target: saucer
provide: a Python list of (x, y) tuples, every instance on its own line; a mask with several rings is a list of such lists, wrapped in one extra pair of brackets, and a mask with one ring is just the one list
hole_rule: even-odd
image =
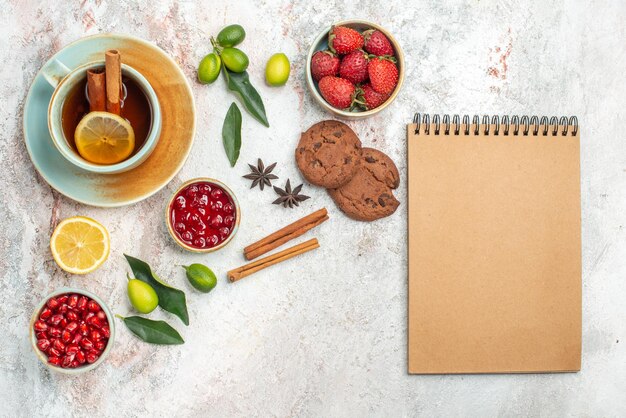
[(123, 62), (138, 70), (149, 82), (157, 94), (162, 112), (162, 128), (158, 144), (148, 159), (135, 169), (120, 174), (93, 174), (74, 166), (61, 155), (54, 145), (48, 131), (47, 112), (53, 89), (40, 72), (36, 76), (29, 90), (24, 110), (23, 128), (26, 147), (35, 168), (51, 187), (69, 198), (84, 204), (102, 207), (117, 207), (135, 203), (147, 198), (160, 190), (177, 174), (184, 164), (191, 149), (195, 132), (195, 107), (192, 91), (185, 76), (178, 66), (163, 50), (144, 40), (126, 35), (110, 34), (100, 34), (79, 39), (55, 54), (43, 67), (55, 59), (72, 69), (89, 62), (100, 60), (108, 49), (120, 50)]

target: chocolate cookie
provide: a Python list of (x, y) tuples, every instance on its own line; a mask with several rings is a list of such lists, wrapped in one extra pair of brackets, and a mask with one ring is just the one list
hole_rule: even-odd
[(328, 188), (337, 188), (347, 183), (354, 175), (358, 166), (361, 155), (361, 142), (355, 133), (346, 124), (332, 120), (327, 120), (315, 124), (302, 134), (298, 145), (295, 154), (297, 164), (302, 174), (310, 183)]
[(371, 221), (388, 216), (395, 212), (400, 203), (393, 195), (392, 190), (397, 188), (399, 184), (399, 173), (393, 161), (386, 154), (371, 148), (363, 148), (361, 162), (354, 177), (346, 184), (338, 188), (328, 190), (330, 195), (342, 211), (348, 216), (354, 219), (364, 221)]

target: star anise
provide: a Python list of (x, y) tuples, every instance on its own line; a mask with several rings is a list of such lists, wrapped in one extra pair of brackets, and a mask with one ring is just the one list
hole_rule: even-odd
[(261, 190), (263, 190), (265, 185), (272, 187), (271, 180), (275, 180), (279, 178), (271, 173), (277, 164), (275, 162), (266, 168), (263, 163), (259, 157), (257, 167), (250, 164), (248, 164), (252, 172), (242, 177), (253, 181), (250, 188), (254, 188), (258, 184)]
[(280, 197), (275, 200), (272, 204), (281, 204), (285, 207), (293, 208), (295, 206), (299, 206), (299, 202), (309, 199), (311, 197), (304, 195), (300, 194), (303, 185), (301, 184), (292, 190), (289, 179), (288, 179), (284, 190), (275, 186), (273, 188), (274, 190)]

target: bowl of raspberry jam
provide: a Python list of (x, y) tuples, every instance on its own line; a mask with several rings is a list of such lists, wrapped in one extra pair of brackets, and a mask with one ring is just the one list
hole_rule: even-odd
[(170, 234), (176, 243), (188, 251), (203, 253), (215, 251), (227, 245), (236, 233), (240, 220), (240, 209), (237, 201), (232, 191), (224, 184), (217, 180), (209, 178), (196, 178), (185, 182), (174, 194), (166, 207), (166, 223)]
[(99, 297), (85, 290), (66, 288), (62, 288), (48, 295), (36, 308), (30, 322), (30, 337), (33, 348), (38, 358), (51, 370), (66, 374), (79, 374), (92, 370), (102, 363), (110, 351), (114, 341), (114, 326), (113, 317), (109, 309)]

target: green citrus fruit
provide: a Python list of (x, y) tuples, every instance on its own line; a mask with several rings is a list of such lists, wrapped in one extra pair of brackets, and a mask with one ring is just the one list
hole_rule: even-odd
[(246, 70), (248, 66), (249, 62), (247, 55), (242, 51), (236, 48), (227, 47), (222, 50), (221, 54), (221, 58), (228, 69), (233, 72), (240, 73)]
[(217, 279), (215, 275), (212, 270), (205, 266), (201, 264), (196, 263), (188, 266), (182, 266), (186, 271), (186, 275), (191, 285), (198, 290), (204, 293), (208, 293), (215, 287), (217, 283)]
[(201, 83), (205, 84), (209, 84), (215, 81), (219, 75), (221, 68), (221, 60), (219, 56), (214, 53), (210, 53), (203, 58), (200, 63), (198, 69), (198, 79)]
[(271, 56), (267, 63), (265, 73), (267, 83), (271, 86), (280, 86), (284, 85), (287, 81), (289, 77), (290, 73), (290, 63), (287, 57), (284, 53), (278, 53)]
[(153, 311), (158, 305), (158, 297), (154, 289), (149, 284), (137, 279), (132, 279), (128, 281), (127, 288), (128, 297), (133, 307), (140, 313), (147, 314)]
[(245, 31), (242, 26), (237, 24), (233, 24), (225, 27), (221, 30), (217, 36), (217, 41), (221, 46), (226, 47), (232, 47), (241, 43), (245, 38)]

